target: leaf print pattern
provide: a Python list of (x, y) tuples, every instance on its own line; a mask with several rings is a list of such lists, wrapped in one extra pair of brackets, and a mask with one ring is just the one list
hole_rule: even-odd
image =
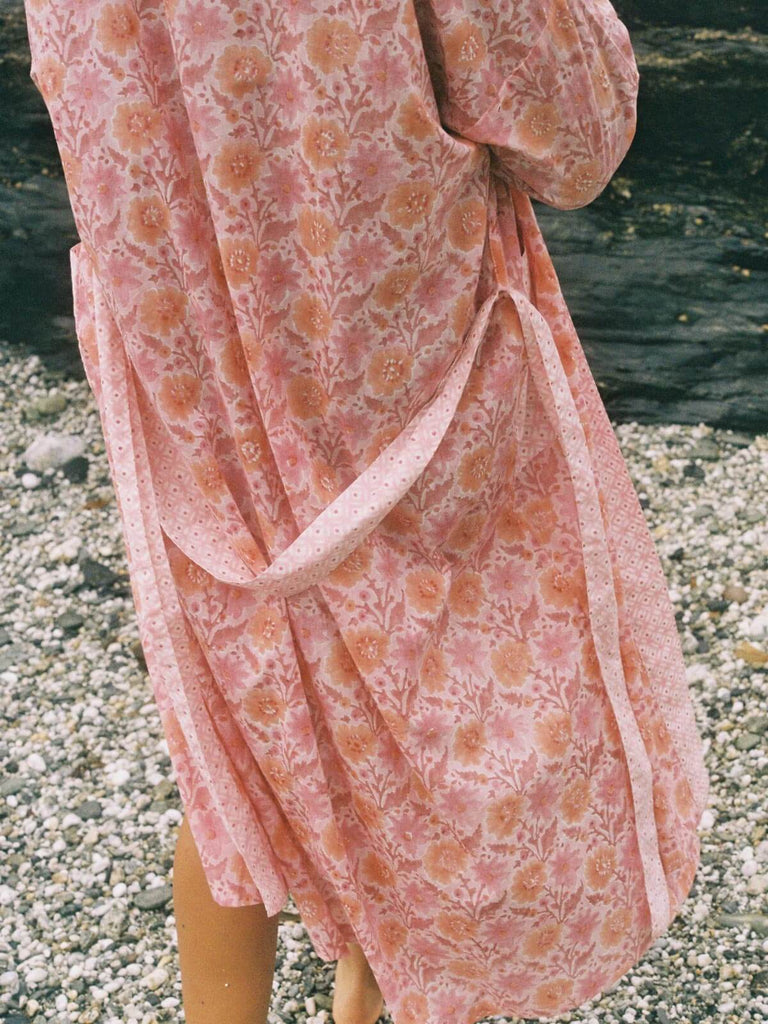
[(638, 75), (628, 34), (608, 0), (408, 0), (239, 4), (232, 0), (26, 0), (33, 77), (50, 114), (80, 241), (70, 251), (77, 340), (101, 420), (123, 528), (142, 645), (182, 799), (214, 899), (227, 907), (261, 902), (274, 915), (292, 894), (318, 955), (335, 960), (352, 938), (364, 948), (396, 1024), (451, 1024), (497, 1014), (542, 1019), (576, 1007), (625, 975), (669, 924), (694, 883), (708, 779), (672, 611), (659, 561), (536, 222), (532, 198), (568, 210), (593, 201), (618, 167), (633, 138)]

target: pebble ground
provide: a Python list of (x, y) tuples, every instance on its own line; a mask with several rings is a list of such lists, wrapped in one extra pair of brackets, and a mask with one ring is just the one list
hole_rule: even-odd
[[(159, 1024), (183, 1020), (171, 887), (173, 854), (181, 807), (140, 648), (117, 511), (96, 407), (86, 381), (60, 380), (33, 357), (0, 346), (0, 717), (0, 1019), (6, 1024)], [(671, 927), (616, 986), (557, 1021), (590, 1024), (697, 1022), (740, 1024), (768, 1020), (768, 840), (766, 803), (768, 750), (768, 439), (695, 426), (629, 424), (616, 428), (668, 577), (687, 660), (689, 682), (705, 744), (712, 789), (701, 824), (702, 860), (692, 892)], [(329, 1024), (334, 965), (319, 961), (300, 922), (286, 917), (281, 925), (270, 1024)], [(62, 467), (34, 471), (25, 459), (30, 445), (46, 433), (75, 437)]]

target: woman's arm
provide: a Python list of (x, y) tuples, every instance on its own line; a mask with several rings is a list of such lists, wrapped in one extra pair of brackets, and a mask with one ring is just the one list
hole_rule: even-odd
[(539, 201), (563, 210), (585, 206), (601, 193), (626, 155), (635, 133), (639, 75), (629, 34), (609, 0), (458, 0), (414, 0), (442, 121), (446, 128), (470, 140), (491, 147), (493, 172)]

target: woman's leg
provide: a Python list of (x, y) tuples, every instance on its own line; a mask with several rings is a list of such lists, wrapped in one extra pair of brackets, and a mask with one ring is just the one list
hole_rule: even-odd
[(178, 942), (184, 1012), (187, 1024), (266, 1024), (270, 1003), (275, 962), (279, 914), (267, 917), (263, 904), (232, 908), (222, 907), (212, 899), (194, 841), (185, 816), (178, 835), (173, 868), (173, 899)]
[(348, 943), (349, 952), (337, 961), (332, 1010), (333, 1024), (374, 1024), (383, 1011), (383, 1000), (381, 992), (363, 951), (357, 943)]

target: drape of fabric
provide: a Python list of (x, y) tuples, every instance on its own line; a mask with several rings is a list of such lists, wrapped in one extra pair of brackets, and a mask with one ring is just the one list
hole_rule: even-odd
[(694, 882), (708, 781), (674, 619), (659, 560), (538, 228), (531, 199), (569, 210), (593, 201), (614, 174), (634, 138), (638, 76), (628, 33), (608, 0), (409, 0), (238, 4), (235, 0), (26, 0), (33, 78), (51, 115), (80, 241), (70, 250), (76, 336), (101, 419), (121, 519), (141, 638), (179, 789), (214, 899), (228, 907), (263, 902), (271, 915), (293, 896), (319, 957), (335, 959), (353, 938), (365, 949), (395, 1024), (455, 1024), (498, 1013), (545, 1019), (581, 1004), (628, 972), (673, 918)]

